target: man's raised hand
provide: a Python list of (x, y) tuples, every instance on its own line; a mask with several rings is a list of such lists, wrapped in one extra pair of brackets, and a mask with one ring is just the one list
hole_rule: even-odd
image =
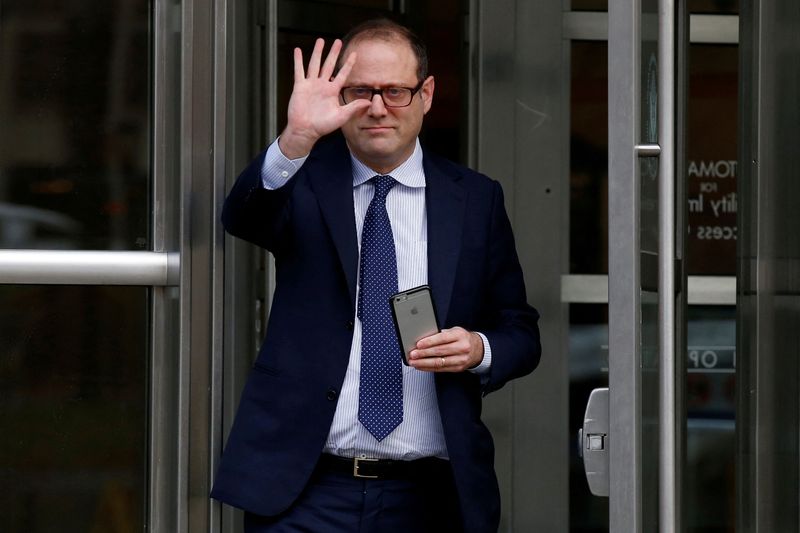
[(356, 53), (350, 54), (334, 78), (333, 75), (342, 44), (339, 39), (335, 40), (323, 64), (322, 61), (324, 40), (320, 38), (316, 40), (309, 62), (307, 72), (304, 69), (302, 53), (299, 48), (294, 48), (294, 85), (288, 107), (287, 125), (279, 140), (280, 149), (285, 156), (292, 159), (307, 155), (317, 140), (321, 137), (336, 130), (344, 124), (359, 110), (369, 107), (369, 100), (356, 100), (346, 105), (341, 105), (340, 93), (356, 59)]

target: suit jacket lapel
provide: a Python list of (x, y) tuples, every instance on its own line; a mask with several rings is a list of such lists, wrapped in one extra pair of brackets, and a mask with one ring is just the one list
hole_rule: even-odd
[[(423, 163), (426, 179), (426, 205), (428, 225), (428, 283), (431, 287), (438, 315), (444, 327), (447, 319), (462, 241), (461, 237), (465, 212), (465, 190), (457, 184), (458, 176), (446, 173), (429, 157), (424, 156)], [(339, 137), (328, 144), (307, 161), (311, 185), (315, 193), (335, 246), (346, 278), (353, 312), (355, 308), (358, 262), (358, 249), (354, 209), (350, 155), (343, 138)]]
[(353, 179), (349, 152), (342, 138), (339, 142), (331, 142), (330, 149), (325, 149), (312, 161), (306, 162), (314, 164), (309, 173), (310, 180), (339, 257), (346, 278), (353, 314), (355, 310), (355, 302), (358, 264), (358, 248), (353, 199)]
[(441, 327), (446, 325), (458, 261), (461, 249), (463, 223), (465, 214), (465, 190), (457, 184), (458, 177), (444, 172), (426, 156), (423, 162), (426, 179), (426, 203), (428, 226), (428, 283), (431, 288)]

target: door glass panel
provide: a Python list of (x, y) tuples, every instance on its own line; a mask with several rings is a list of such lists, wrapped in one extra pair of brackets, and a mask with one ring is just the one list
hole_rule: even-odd
[(606, 274), (608, 270), (608, 216), (607, 207), (608, 175), (608, 67), (607, 60), (608, 48), (606, 42), (572, 41), (571, 50), (570, 195), (570, 274)]
[[(690, 13), (707, 14), (738, 14), (739, 10), (739, 0), (688, 0), (688, 8)], [(577, 11), (581, 10), (594, 11), (608, 11), (608, 0), (572, 0), (571, 9)]]
[(389, 10), (392, 9), (394, 1), (390, 0), (351, 0), (347, 1), (341, 0), (317, 0), (317, 2), (336, 4), (338, 6), (347, 6), (368, 8)]
[[(689, 49), (687, 173), (688, 210), (687, 274), (735, 276), (736, 272), (737, 191), (738, 47), (729, 45), (694, 44)], [(696, 306), (688, 308), (687, 391), (687, 467), (684, 478), (687, 531), (711, 531), (732, 530), (735, 518), (734, 495), (734, 441), (735, 407), (732, 398), (736, 383), (734, 307)], [(597, 223), (599, 213), (606, 214), (606, 167), (607, 73), (605, 61), (606, 44), (572, 41), (570, 273), (606, 273), (607, 227)], [(657, 158), (640, 161), (642, 276), (642, 385), (643, 507), (646, 532), (658, 528), (658, 364), (657, 223)], [(580, 407), (571, 407), (570, 431), (574, 431), (589, 392), (581, 389), (581, 363), (591, 358), (591, 348), (586, 345), (587, 330), (608, 326), (598, 311), (588, 312), (589, 305), (570, 307), (570, 402), (580, 402)], [(657, 28), (648, 26), (656, 17), (645, 17), (642, 22), (641, 141), (657, 143), (655, 113), (656, 97), (653, 85), (656, 70)], [(571, 528), (580, 524), (576, 531), (599, 530), (601, 526), (590, 497), (579, 491), (586, 486), (580, 470), (571, 474)], [(738, 2), (694, 2), (689, 3), (693, 12), (738, 13)], [(574, 9), (605, 9), (606, 2), (574, 0)], [(655, 2), (643, 2), (643, 10), (655, 12)], [(594, 246), (600, 237), (603, 245)]]
[[(608, 387), (608, 306), (604, 304), (571, 304), (569, 308), (570, 317), (569, 336), (569, 442), (574, 443), (579, 430), (582, 426), (587, 403), (591, 393), (595, 388)], [(573, 533), (607, 531), (609, 526), (608, 499), (591, 495), (588, 486), (583, 461), (579, 455), (577, 446), (570, 446), (570, 472), (569, 476), (570, 494), (569, 530)]]
[[(738, 235), (737, 159), (738, 89), (738, 45), (692, 44), (689, 49), (689, 70), (687, 168), (688, 214), (687, 267), (689, 275), (712, 275), (735, 276)], [(684, 487), (687, 531), (732, 531), (735, 527), (735, 438), (736, 410), (734, 401), (737, 376), (735, 307), (690, 306), (689, 311), (686, 389), (687, 393), (686, 411), (687, 459)]]
[(735, 531), (735, 435), (736, 345), (735, 306), (691, 306), (688, 311), (687, 346), (687, 429), (685, 485), (686, 532)]
[[(150, 249), (150, 104), (151, 4), (149, 0), (111, 0), (107, 2), (54, 2), (47, 0), (1, 0), (0, 17), (0, 248), (123, 250)], [(3, 347), (0, 364), (0, 510), (4, 532), (94, 532), (144, 529), (147, 438), (148, 288), (123, 287), (29, 286), (0, 285), (0, 342)]]
[(94, 249), (149, 249), (149, 106), (150, 2), (146, 0), (114, 0), (94, 2), (35, 0), (3, 0), (0, 12), (0, 194), (0, 248)]
[[(641, 496), (643, 532), (658, 531), (659, 511), (659, 299), (662, 295), (658, 294), (659, 204), (659, 163), (657, 157), (644, 157), (639, 159), (638, 177), (640, 198), (640, 302), (641, 324), (640, 328), (641, 438)], [(658, 10), (658, 0), (641, 0), (640, 81), (640, 143), (658, 143)]]
[(688, 201), (688, 219), (687, 266), (689, 275), (721, 275), (732, 276), (736, 275), (737, 219), (738, 204), (737, 191), (738, 50), (737, 45), (716, 45), (694, 44), (689, 48), (688, 149), (687, 189)]
[[(608, 171), (608, 71), (607, 42), (571, 41), (570, 184), (570, 274), (604, 274), (608, 272), (608, 215), (607, 211)], [(608, 387), (608, 304), (572, 304), (569, 308), (569, 440), (572, 444), (582, 424), (587, 402), (593, 388)], [(577, 446), (570, 446), (569, 509), (570, 529), (573, 533), (607, 531), (609, 526), (608, 499), (595, 496), (590, 493), (582, 460), (579, 456)]]
[(738, 14), (739, 10), (739, 0), (688, 0), (688, 8), (690, 13), (707, 14)]
[(572, 0), (572, 10), (579, 11), (579, 10), (594, 11), (608, 11), (608, 0)]
[(0, 512), (4, 533), (143, 531), (145, 502), (148, 323), (148, 289), (125, 287), (13, 286), (0, 286), (0, 347), (0, 429)]

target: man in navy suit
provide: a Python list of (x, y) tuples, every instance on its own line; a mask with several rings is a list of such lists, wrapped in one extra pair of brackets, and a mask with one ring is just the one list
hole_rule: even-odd
[[(318, 38), (306, 69), (299, 48), (294, 51), (294, 87), (288, 110), (288, 124), (278, 139), (240, 175), (224, 205), (223, 221), (228, 232), (272, 251), (276, 261), (276, 287), (265, 340), (250, 376), (213, 486), (212, 497), (245, 510), (245, 531), (387, 532), (392, 531), (496, 531), (499, 521), (499, 492), (493, 466), (493, 442), (480, 417), (482, 396), (535, 369), (541, 353), (536, 311), (529, 306), (501, 189), (494, 180), (422, 150), (417, 137), (434, 98), (434, 78), (427, 73), (427, 51), (417, 37), (406, 28), (382, 18), (366, 22), (334, 42), (323, 61), (324, 42)], [(419, 341), (403, 366), (394, 331), (387, 333), (385, 323), (389, 305), (385, 292), (376, 297), (370, 283), (401, 290), (429, 284), (442, 331)]]

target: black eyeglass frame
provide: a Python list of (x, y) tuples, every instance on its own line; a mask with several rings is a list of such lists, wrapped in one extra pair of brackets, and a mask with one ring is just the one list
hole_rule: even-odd
[[(410, 106), (413, 101), (414, 97), (421, 89), (426, 80), (422, 80), (414, 87), (392, 86), (380, 88), (375, 88), (363, 86), (353, 86), (343, 87), (340, 92), (341, 98), (345, 105), (349, 103), (345, 97), (345, 91), (349, 89), (363, 89), (371, 92), (370, 97), (362, 99), (371, 101), (376, 94), (380, 95), (382, 101), (385, 107), (394, 108), (401, 108)], [(401, 105), (388, 104), (383, 95), (383, 91), (393, 89), (403, 89), (411, 92), (411, 96), (407, 104)]]

